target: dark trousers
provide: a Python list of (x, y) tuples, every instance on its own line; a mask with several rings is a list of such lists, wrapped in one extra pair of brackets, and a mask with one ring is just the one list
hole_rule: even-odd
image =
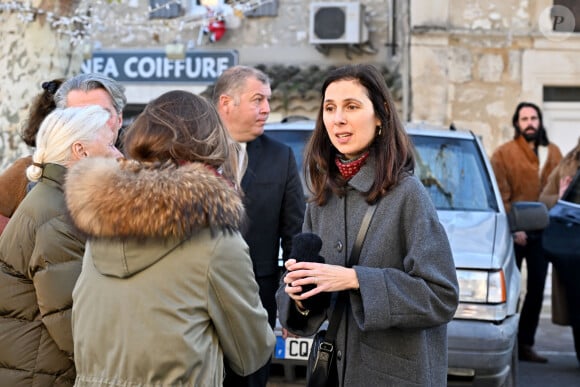
[(520, 270), (524, 258), (526, 260), (527, 274), (526, 294), (520, 314), (518, 337), (518, 341), (519, 345), (533, 346), (536, 331), (539, 323), (539, 319), (543, 301), (545, 282), (549, 262), (545, 259), (541, 243), (541, 233), (529, 232), (526, 246), (515, 245), (516, 263)]
[[(225, 365), (225, 371), (226, 373), (223, 385), (225, 387), (266, 387), (270, 372), (270, 367), (271, 359), (265, 365), (255, 372), (245, 377), (235, 374), (228, 365), (226, 360)], [(268, 314), (269, 325), (274, 329), (277, 315), (277, 307), (275, 299), (275, 294), (279, 286), (279, 274), (269, 276), (256, 278), (259, 288), (259, 293), (262, 303)]]

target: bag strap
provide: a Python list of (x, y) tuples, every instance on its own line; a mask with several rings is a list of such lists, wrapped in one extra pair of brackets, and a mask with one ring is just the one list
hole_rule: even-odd
[[(377, 203), (369, 206), (361, 223), (359, 231), (351, 252), (347, 267), (351, 267), (357, 264), (359, 259), (361, 249), (373, 216), (376, 209)], [(348, 291), (341, 291), (338, 295), (335, 305), (327, 330), (324, 341), (333, 343), (336, 337), (340, 320), (346, 305), (348, 295)]]
[(369, 206), (361, 223), (357, 237), (353, 246), (348, 264), (348, 267), (351, 267), (357, 264), (359, 259), (361, 249), (367, 233), (373, 216), (376, 209), (377, 203)]

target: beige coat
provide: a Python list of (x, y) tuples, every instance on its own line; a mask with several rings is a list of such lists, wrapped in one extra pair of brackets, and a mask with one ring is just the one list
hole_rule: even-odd
[(244, 212), (240, 196), (224, 179), (202, 164), (195, 163), (179, 167), (144, 167), (138, 163), (103, 159), (87, 159), (71, 169), (66, 187), (67, 204), (76, 225), (89, 236), (81, 274), (73, 293), (73, 332), (77, 373), (76, 386), (222, 386), (225, 360), (237, 374), (248, 375), (264, 365), (273, 353), (275, 338), (260, 300), (247, 245), (239, 232)]
[(26, 177), (26, 169), (32, 162), (32, 156), (28, 156), (17, 160), (4, 171), (0, 176), (0, 214), (10, 218), (26, 194), (26, 185), (28, 184), (28, 180)]
[(24, 198), (28, 181), (26, 174), (26, 169), (32, 162), (32, 157), (29, 156), (18, 159), (5, 170), (0, 176), (0, 235), (1, 235), (10, 218), (20, 203)]
[(29, 181), (28, 180), (26, 174), (26, 169), (32, 162), (32, 157), (30, 156), (18, 159), (5, 170), (0, 176), (0, 215), (10, 218), (26, 194), (26, 188)]
[[(549, 208), (553, 207), (559, 199), (559, 194), (560, 180), (566, 176), (574, 176), (580, 166), (580, 138), (578, 145), (567, 154), (556, 168), (552, 172), (548, 178), (546, 185), (540, 194), (539, 201), (543, 202)], [(561, 325), (570, 325), (569, 315), (567, 309), (567, 302), (565, 293), (563, 288), (559, 281), (557, 270), (553, 267), (552, 278), (552, 319), (553, 323)]]

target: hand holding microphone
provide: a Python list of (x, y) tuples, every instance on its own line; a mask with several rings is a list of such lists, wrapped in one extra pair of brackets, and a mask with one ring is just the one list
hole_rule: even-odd
[[(318, 235), (311, 233), (301, 233), (293, 236), (292, 248), (290, 254), (290, 258), (294, 258), (298, 262), (308, 262), (325, 263), (324, 258), (319, 255), (322, 245), (322, 241)], [(301, 301), (302, 305), (307, 309), (311, 311), (320, 311), (326, 308), (330, 305), (330, 299), (331, 293), (326, 292), (322, 292)], [(303, 285), (301, 294), (314, 289), (317, 285)]]

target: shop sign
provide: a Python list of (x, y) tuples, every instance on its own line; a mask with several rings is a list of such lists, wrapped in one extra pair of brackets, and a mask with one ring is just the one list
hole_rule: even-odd
[(116, 51), (97, 51), (92, 53), (92, 57), (84, 61), (81, 68), (81, 73), (89, 73), (94, 72), (102, 74), (123, 83), (138, 82), (196, 83), (201, 84), (213, 84), (225, 69), (238, 64), (238, 54), (236, 50), (197, 51), (187, 52), (184, 59), (168, 59), (164, 51)]

